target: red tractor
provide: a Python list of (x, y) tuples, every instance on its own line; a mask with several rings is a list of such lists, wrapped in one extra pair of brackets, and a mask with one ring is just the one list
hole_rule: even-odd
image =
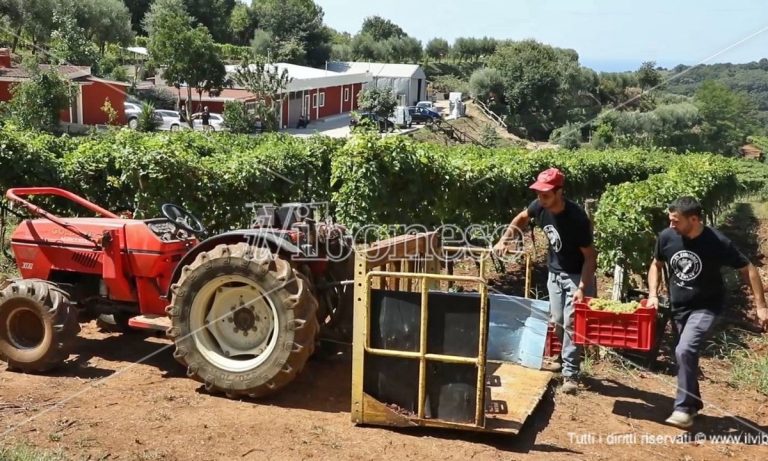
[[(321, 325), (339, 335), (349, 335), (351, 312), (342, 306), (348, 305), (350, 293), (345, 294), (344, 283), (351, 258), (351, 244), (342, 226), (317, 222), (311, 218), (312, 204), (260, 207), (253, 228), (228, 232), (204, 240), (205, 228), (199, 219), (178, 205), (163, 204), (162, 217), (144, 220), (123, 218), (68, 191), (47, 187), (9, 189), (6, 197), (38, 217), (23, 220), (11, 235), (11, 246), (21, 279), (0, 282), (0, 357), (10, 368), (26, 372), (44, 372), (66, 361), (79, 328), (78, 319), (100, 318), (119, 330), (150, 329), (166, 331), (175, 344), (174, 357), (187, 368), (187, 375), (204, 383), (207, 390), (223, 392), (230, 396), (264, 396), (288, 384), (302, 369), (315, 347)], [(57, 196), (85, 208), (93, 217), (59, 217), (26, 200), (25, 196)]]

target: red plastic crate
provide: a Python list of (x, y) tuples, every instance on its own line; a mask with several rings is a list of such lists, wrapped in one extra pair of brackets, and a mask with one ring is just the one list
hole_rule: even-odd
[(560, 354), (562, 349), (562, 345), (560, 341), (557, 337), (555, 333), (555, 325), (550, 323), (548, 326), (545, 344), (545, 348), (544, 357), (554, 357)]
[(585, 298), (584, 303), (576, 303), (575, 310), (575, 316), (574, 343), (585, 345), (599, 345), (608, 347), (646, 351), (650, 350), (654, 343), (656, 332), (657, 309), (645, 308), (645, 300), (641, 301), (641, 306), (633, 313), (614, 313), (602, 311), (596, 311), (589, 308), (588, 304), (591, 298)]

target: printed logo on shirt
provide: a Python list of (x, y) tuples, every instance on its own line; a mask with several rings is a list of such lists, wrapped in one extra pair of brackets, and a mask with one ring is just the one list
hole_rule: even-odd
[(670, 265), (672, 270), (680, 281), (688, 282), (697, 278), (701, 272), (702, 268), (702, 263), (700, 258), (697, 254), (687, 250), (682, 250), (674, 254), (670, 260)]
[(550, 225), (546, 225), (543, 230), (547, 236), (549, 241), (552, 248), (555, 252), (559, 252), (562, 247), (562, 242), (559, 234), (557, 230), (554, 226)]

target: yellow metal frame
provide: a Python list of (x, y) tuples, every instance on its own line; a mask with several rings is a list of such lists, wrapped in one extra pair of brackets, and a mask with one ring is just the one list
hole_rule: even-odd
[[(355, 262), (355, 307), (353, 339), (352, 401), (351, 415), (354, 422), (400, 426), (419, 425), (485, 431), (486, 364), (488, 329), (488, 288), (486, 274), (491, 250), (477, 247), (441, 247), (434, 232), (396, 238), (357, 252)], [(480, 300), (480, 311), (478, 355), (473, 357), (433, 354), (427, 352), (427, 328), (429, 317), (428, 295), (430, 289), (440, 288), (442, 282), (454, 283), (459, 282), (477, 284)], [(371, 312), (371, 289), (378, 288), (421, 293), (421, 315), (418, 352), (411, 352), (372, 348), (368, 329)], [(477, 367), (476, 411), (473, 425), (425, 418), (427, 361), (473, 365)], [(418, 404), (416, 415), (405, 415), (397, 414), (364, 392), (364, 364), (365, 354), (419, 360)], [(440, 274), (441, 267), (438, 255), (445, 255), (457, 252), (467, 252), (479, 257), (479, 276), (461, 276)], [(521, 251), (525, 255), (526, 272), (525, 297), (530, 295), (531, 256)]]
[[(553, 373), (526, 368), (512, 363), (486, 360), (488, 335), (489, 299), (486, 273), (492, 249), (473, 247), (442, 247), (435, 232), (401, 236), (376, 243), (367, 248), (358, 250), (355, 257), (352, 386), (351, 420), (358, 424), (397, 426), (427, 426), (513, 434), (518, 432), (545, 392)], [(442, 283), (447, 283), (449, 287), (456, 283), (476, 284), (480, 295), (480, 314), (478, 356), (468, 357), (427, 353), (427, 328), (429, 317), (429, 291), (435, 289), (442, 291)], [(371, 312), (371, 292), (373, 288), (421, 293), (420, 312), (419, 350), (414, 352), (372, 348), (368, 329)], [(426, 417), (426, 389), (427, 361), (472, 365), (477, 369), (476, 409), (473, 424), (459, 423)], [(369, 355), (419, 360), (418, 401), (415, 414), (404, 414), (364, 392), (365, 358)], [(440, 258), (456, 252), (479, 259), (479, 275), (474, 276), (443, 275)], [(514, 251), (525, 258), (525, 297), (532, 297), (531, 285), (532, 255), (524, 251)], [(508, 409), (505, 413), (486, 412), (486, 399), (493, 407), (496, 402), (506, 403)], [(486, 385), (486, 372), (492, 370), (496, 384)], [(449, 273), (451, 265), (445, 265)]]
[[(370, 337), (366, 334), (364, 352), (373, 355), (413, 359), (419, 359), (418, 407), (417, 418), (425, 419), (426, 386), (426, 378), (427, 360), (445, 363), (476, 365), (478, 375), (476, 401), (475, 425), (482, 426), (484, 412), (485, 366), (488, 309), (487, 302), (487, 285), (484, 279), (479, 277), (457, 276), (424, 273), (420, 274), (402, 272), (372, 271), (366, 274), (364, 289), (366, 293), (365, 300), (365, 316), (367, 320), (371, 315), (370, 294), (373, 279), (379, 277), (387, 277), (399, 279), (419, 279), (421, 288), (420, 348), (419, 352), (409, 352), (371, 348)], [(451, 281), (474, 282), (479, 285), (480, 303), (480, 315), (478, 355), (473, 358), (458, 356), (434, 354), (427, 354), (428, 296), (430, 286), (426, 281)]]

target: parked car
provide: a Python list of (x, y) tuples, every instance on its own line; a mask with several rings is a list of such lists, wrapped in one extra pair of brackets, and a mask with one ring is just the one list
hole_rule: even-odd
[[(226, 129), (224, 125), (224, 119), (222, 114), (216, 113), (209, 113), (210, 116), (209, 121), (210, 130), (214, 131), (221, 131)], [(193, 114), (193, 124), (195, 130), (203, 130), (202, 119), (202, 112)]]
[(171, 110), (159, 109), (154, 112), (162, 117), (162, 122), (157, 129), (161, 131), (177, 131), (181, 129), (190, 129), (187, 123), (181, 119), (179, 112)]
[(380, 117), (374, 113), (368, 112), (362, 112), (357, 119), (353, 118), (350, 121), (350, 129), (353, 130), (361, 123), (366, 122), (370, 123), (374, 126), (378, 127), (378, 132), (392, 132), (395, 128), (395, 123), (389, 119)]
[(431, 124), (437, 119), (441, 118), (439, 114), (432, 110), (423, 107), (413, 106), (408, 108), (411, 118), (413, 123), (422, 124)]
[(417, 102), (416, 107), (418, 107), (425, 108), (430, 110), (435, 111), (436, 107), (434, 103), (431, 101), (421, 101)]
[(124, 111), (125, 119), (128, 125), (132, 129), (136, 129), (138, 125), (138, 118), (141, 111), (141, 105), (136, 103), (126, 102), (124, 104)]

